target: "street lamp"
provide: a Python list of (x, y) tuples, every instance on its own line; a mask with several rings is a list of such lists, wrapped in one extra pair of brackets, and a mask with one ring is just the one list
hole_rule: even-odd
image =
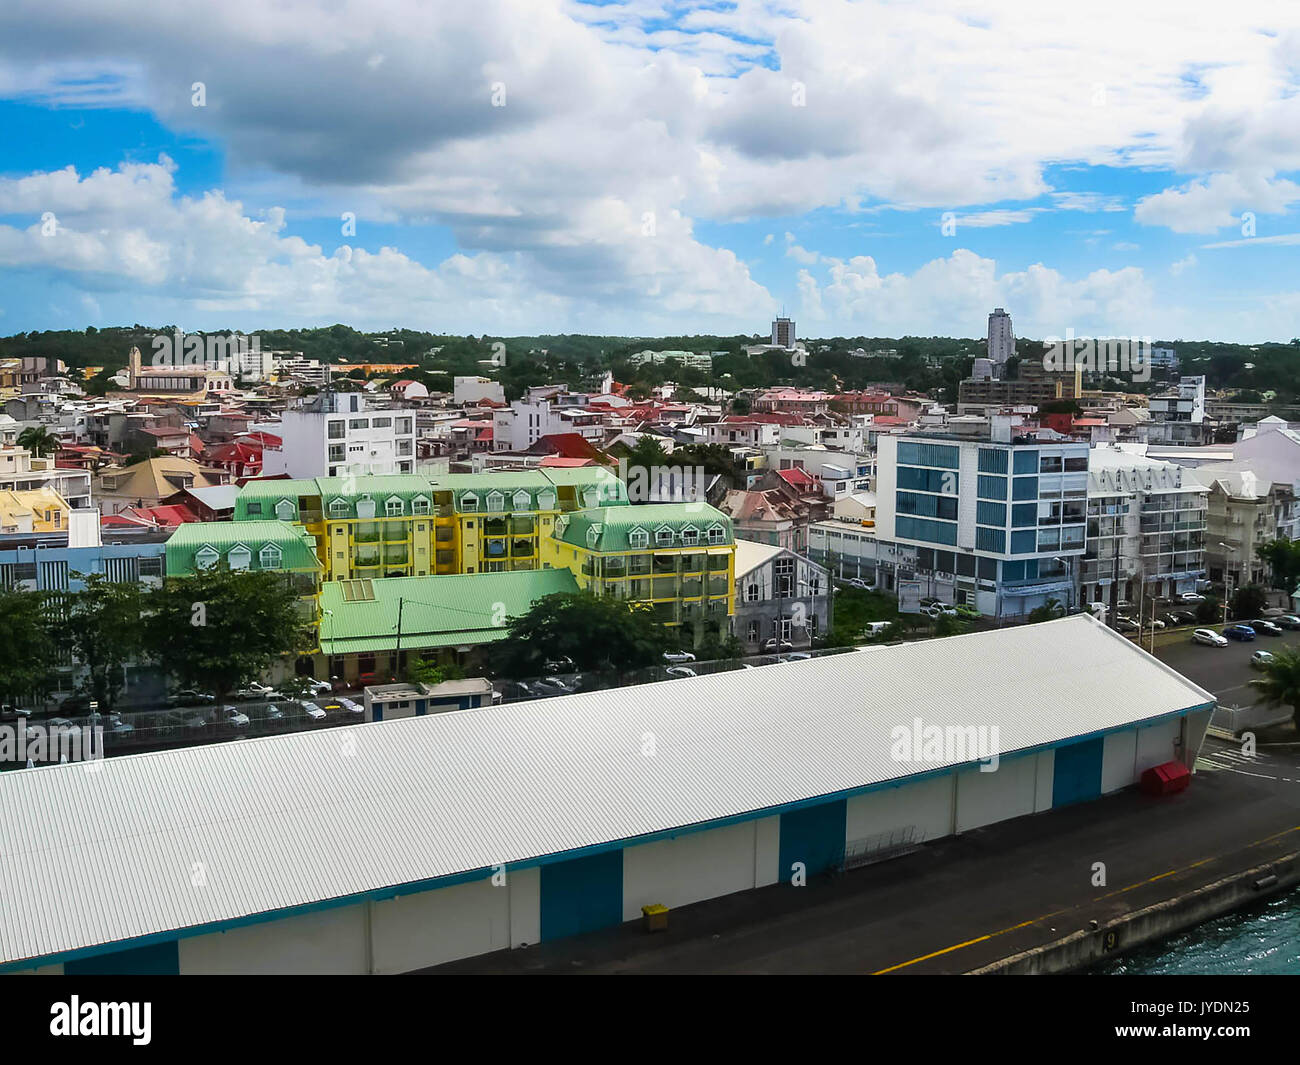
[(1074, 586), (1071, 571), (1071, 566), (1070, 561), (1062, 557), (1053, 557), (1053, 561), (1061, 563), (1065, 567), (1067, 581), (1069, 582), (1070, 587), (1067, 593), (1067, 602), (1066, 606), (1067, 612), (1073, 607), (1073, 602)]
[(1224, 579), (1224, 625), (1226, 626), (1228, 622), (1229, 605), (1231, 593), (1230, 590), (1230, 572), (1228, 556), (1234, 549), (1224, 542), (1219, 542), (1217, 545), (1225, 549)]

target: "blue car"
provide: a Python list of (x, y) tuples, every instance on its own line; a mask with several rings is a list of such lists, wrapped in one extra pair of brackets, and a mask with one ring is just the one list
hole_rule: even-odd
[(1231, 625), (1223, 629), (1222, 634), (1227, 638), (1240, 641), (1252, 641), (1256, 639), (1256, 634), (1254, 629), (1247, 625)]

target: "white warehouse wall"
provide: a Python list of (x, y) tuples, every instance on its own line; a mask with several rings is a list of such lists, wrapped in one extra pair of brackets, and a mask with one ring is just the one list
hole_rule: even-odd
[(948, 773), (925, 780), (848, 798), (846, 805), (846, 845), (893, 831), (912, 827), (916, 829), (915, 841), (920, 842), (948, 836), (952, 831), (954, 774)]
[(235, 975), (328, 974), (365, 974), (367, 957), (365, 920), (362, 906), (347, 906), (245, 926), (230, 930), (181, 939), (179, 943), (179, 970), (182, 975), (199, 974)]
[(1134, 769), (1137, 749), (1137, 730), (1126, 730), (1105, 736), (1103, 743), (1101, 794), (1107, 794), (1125, 787), (1135, 781)]
[(1001, 760), (995, 772), (983, 773), (976, 769), (964, 769), (957, 774), (957, 832), (961, 832), (1035, 812), (1038, 799), (1038, 759), (1036, 755)]

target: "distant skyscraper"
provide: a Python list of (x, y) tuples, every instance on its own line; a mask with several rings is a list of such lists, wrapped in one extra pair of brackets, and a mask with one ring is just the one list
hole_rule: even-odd
[(772, 322), (771, 344), (788, 349), (794, 349), (796, 341), (796, 335), (795, 322), (790, 318), (779, 317)]
[(1002, 308), (997, 308), (989, 315), (988, 324), (987, 357), (993, 363), (995, 377), (1002, 378), (1002, 370), (1008, 358), (1015, 355), (1015, 338), (1010, 315)]

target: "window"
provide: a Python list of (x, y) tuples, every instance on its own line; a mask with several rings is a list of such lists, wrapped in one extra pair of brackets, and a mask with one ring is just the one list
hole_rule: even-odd
[(209, 545), (205, 545), (196, 552), (194, 561), (197, 569), (206, 569), (216, 565), (220, 558), (219, 553), (214, 548)]
[(976, 546), (978, 550), (1001, 553), (1005, 552), (1006, 539), (1005, 532), (1000, 529), (994, 529), (977, 526), (976, 533)]
[[(412, 512), (417, 515), (430, 513), (431, 506), (430, 501), (427, 497), (421, 496), (415, 496), (412, 501)], [(421, 531), (423, 531), (423, 526), (421, 526)]]
[(343, 444), (330, 444), (328, 451), (328, 461), (332, 463), (337, 463), (345, 460), (345, 448)]
[(981, 501), (977, 502), (977, 512), (976, 519), (979, 524), (993, 526), (1005, 526), (1007, 509), (1005, 504)]
[(629, 546), (635, 549), (643, 549), (649, 546), (649, 535), (644, 529), (636, 528), (629, 533)]
[(249, 502), (246, 507), (247, 513), (251, 516), (255, 515), (259, 517), (262, 513), (262, 506), (261, 502)]
[(707, 537), (710, 544), (720, 544), (725, 542), (726, 535), (726, 531), (723, 526), (715, 524), (708, 529)]
[(373, 428), (387, 428), (392, 426), (392, 419), (388, 417), (377, 417), (372, 420), (371, 424)]
[(400, 517), (403, 512), (403, 504), (401, 499), (397, 497), (391, 497), (386, 502), (386, 516), (391, 517)]
[[(472, 512), (478, 510), (478, 500), (477, 496), (469, 492), (461, 494), (460, 505), (461, 510), (467, 512)], [(472, 524), (468, 527), (472, 528)]]
[(947, 488), (947, 494), (952, 494), (957, 491), (959, 481), (956, 474), (935, 470), (926, 470), (900, 466), (897, 471), (897, 487), (901, 489), (943, 493)]
[(899, 537), (955, 546), (957, 525), (954, 523), (910, 517), (900, 516), (896, 518), (896, 532)]
[(755, 643), (759, 641), (760, 628), (758, 620), (753, 620), (748, 623), (747, 634), (747, 641), (750, 643)]
[(745, 593), (745, 602), (750, 603), (758, 602), (759, 597), (759, 585), (756, 583), (751, 583), (746, 586)]
[(594, 523), (589, 527), (586, 538), (588, 546), (594, 549), (599, 543), (601, 537), (603, 526), (599, 523)]
[(162, 559), (158, 557), (141, 557), (139, 560), (139, 575), (142, 577), (162, 577)]
[(329, 422), (328, 427), (328, 438), (332, 440), (339, 440), (344, 438), (346, 433), (345, 419), (337, 419)]
[(491, 491), (486, 498), (486, 507), (489, 512), (498, 512), (505, 510), (505, 498), (504, 494), (498, 491)]
[(1016, 554), (1034, 553), (1037, 548), (1037, 534), (1035, 529), (1023, 532), (1013, 532), (1011, 539), (1011, 553)]
[(986, 475), (979, 475), (977, 483), (977, 496), (983, 498), (997, 500), (1005, 500), (1007, 496), (1007, 485), (1006, 478)]
[(1013, 480), (1013, 500), (1033, 500), (1038, 498), (1038, 477), (1020, 477)]
[(231, 570), (245, 570), (249, 568), (251, 563), (251, 552), (247, 546), (238, 543), (228, 551), (227, 560)]
[[(1058, 454), (1054, 455), (1050, 454), (1046, 454), (1041, 456), (1039, 468), (1038, 472), (1047, 473), (1057, 473), (1062, 472), (1063, 466), (1062, 456)], [(1032, 470), (1019, 472), (1034, 472)]]
[(287, 499), (282, 499), (275, 505), (275, 513), (277, 518), (282, 521), (292, 521), (296, 513), (296, 507), (293, 502)]
[(259, 565), (261, 569), (279, 569), (282, 561), (282, 553), (279, 547), (273, 544), (267, 544), (261, 548), (259, 555)]
[(978, 456), (978, 468), (980, 472), (989, 473), (1005, 474), (1008, 468), (1007, 463), (1007, 452), (1002, 450), (980, 448)]
[(348, 428), (351, 430), (363, 430), (369, 428), (369, 419), (362, 418), (360, 419), (351, 419), (348, 423)]
[(331, 517), (341, 517), (346, 516), (349, 508), (347, 501), (341, 498), (336, 498), (330, 502), (329, 507)]
[(512, 499), (513, 508), (517, 510), (530, 510), (531, 499), (528, 492), (524, 490), (519, 490), (514, 495)]
[(898, 492), (896, 496), (897, 509), (900, 514), (913, 514), (928, 517), (936, 517), (946, 520), (957, 520), (957, 498), (953, 496), (940, 496), (902, 492)]
[(656, 546), (671, 546), (674, 539), (674, 534), (672, 529), (667, 527), (660, 527), (656, 532)]
[(1014, 457), (1013, 472), (1019, 474), (1037, 472), (1039, 453), (1035, 450), (1023, 451), (1025, 450), (1015, 451)]
[(914, 442), (900, 441), (897, 450), (897, 461), (901, 464), (938, 467), (949, 469), (957, 469), (959, 464), (959, 448), (952, 446)]
[(690, 546), (696, 546), (700, 541), (700, 534), (698, 529), (692, 525), (687, 525), (682, 528), (681, 533), (681, 537), (683, 545)]
[(409, 417), (405, 418), (398, 418), (396, 422), (395, 432), (399, 435), (409, 435), (412, 431), (412, 420)]
[(1012, 510), (1012, 526), (1018, 528), (1037, 526), (1037, 503), (1023, 503), (1013, 505)]
[(537, 507), (541, 510), (554, 510), (556, 503), (556, 496), (555, 492), (548, 489), (538, 493), (537, 500)]

